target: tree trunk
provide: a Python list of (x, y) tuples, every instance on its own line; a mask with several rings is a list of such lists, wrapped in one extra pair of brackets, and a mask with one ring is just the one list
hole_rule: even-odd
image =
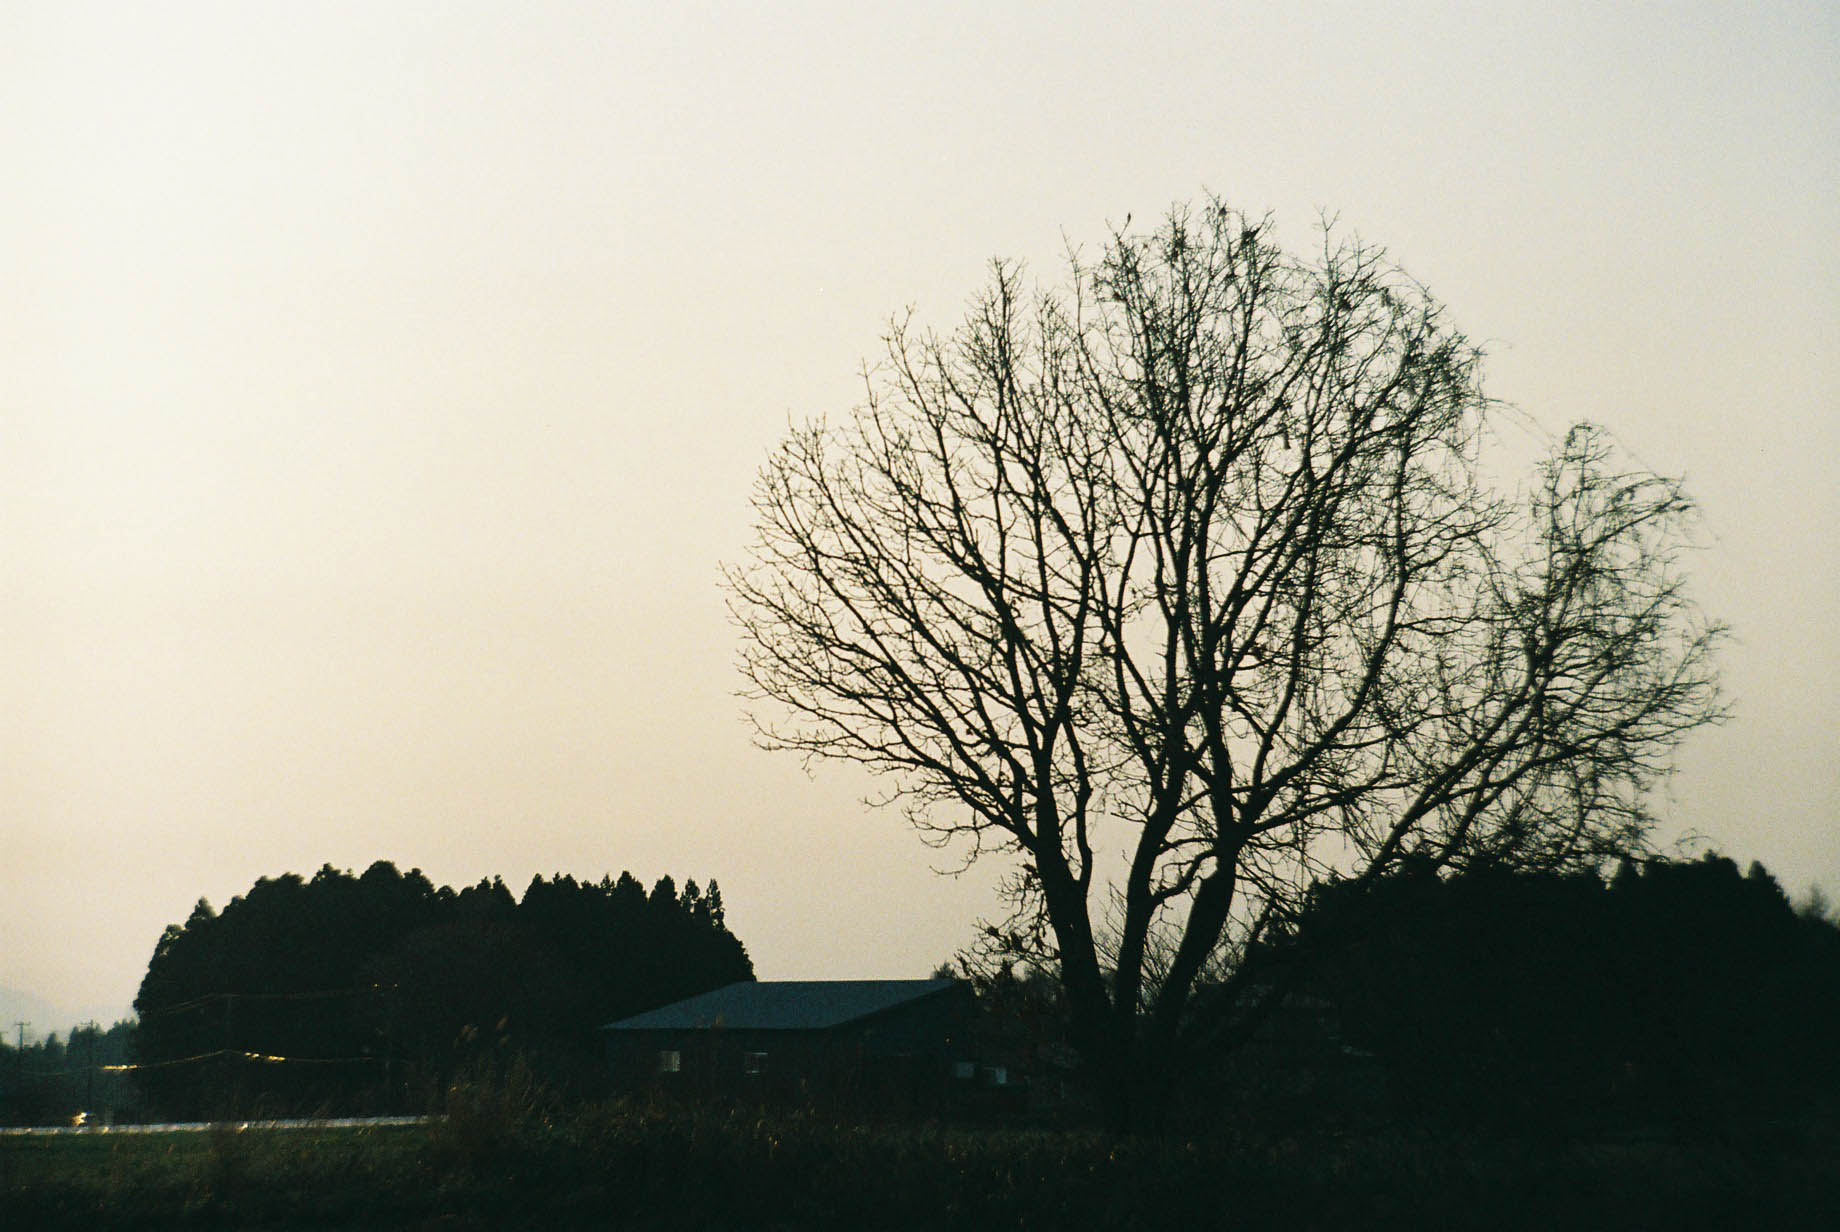
[(1147, 1041), (1134, 1037), (1094, 1067), (1093, 1079), (1103, 1131), (1117, 1137), (1154, 1137), (1171, 1131), (1175, 1068), (1167, 1054), (1159, 1054)]

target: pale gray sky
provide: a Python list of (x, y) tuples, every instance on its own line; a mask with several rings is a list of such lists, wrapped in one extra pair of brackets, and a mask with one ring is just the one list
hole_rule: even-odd
[(85, 1013), (125, 1010), (162, 927), (267, 875), (390, 859), (447, 883), (560, 872), (716, 877), (763, 977), (920, 975), (964, 942), (990, 902), (988, 874), (952, 880), (898, 818), (864, 808), (865, 781), (753, 750), (743, 726), (717, 567), (743, 550), (752, 475), (791, 418), (852, 407), (855, 369), (896, 309), (949, 326), (1000, 254), (1052, 280), (1065, 239), (1096, 247), (1108, 224), (1214, 190), (1303, 243), (1324, 209), (1421, 277), (1492, 354), (1489, 388), (1555, 431), (1577, 417), (1604, 422), (1650, 467), (1685, 474), (1707, 515), (1699, 594), (1737, 633), (1724, 664), (1738, 718), (1687, 746), (1669, 832), (1701, 831), (1738, 860), (1763, 859), (1791, 888), (1840, 886), (1836, 518), (1840, 515), (1840, 19), (1831, 5), (929, 4), (184, 3), (103, 5), (0, 0), (0, 958), (0, 982)]

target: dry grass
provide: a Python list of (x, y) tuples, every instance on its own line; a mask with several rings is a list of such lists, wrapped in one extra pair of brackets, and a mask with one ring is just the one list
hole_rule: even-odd
[(564, 1114), (503, 1088), (467, 1094), (448, 1123), (399, 1128), (9, 1139), (0, 1142), (0, 1226), (111, 1228), (439, 1228), (574, 1227), (729, 1229), (883, 1228), (1054, 1229), (1441, 1227), (1840, 1227), (1840, 1138), (1819, 1126), (1765, 1126), (1723, 1135), (1625, 1134), (1561, 1141), (1389, 1129), (1204, 1140), (1114, 1141), (1089, 1133), (851, 1125), (802, 1115), (700, 1114), (610, 1105)]

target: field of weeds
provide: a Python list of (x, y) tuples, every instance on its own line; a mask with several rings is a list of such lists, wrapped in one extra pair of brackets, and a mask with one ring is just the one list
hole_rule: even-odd
[(850, 1125), (801, 1115), (701, 1114), (608, 1106), (563, 1115), (507, 1112), (485, 1100), (428, 1125), (317, 1130), (213, 1129), (207, 1133), (0, 1138), (0, 1228), (228, 1228), (1027, 1229), (1451, 1227), (1840, 1227), (1840, 1167), (1834, 1133), (1816, 1126), (1769, 1126), (1721, 1135), (1631, 1134), (1536, 1140), (1401, 1130), (1125, 1141), (1077, 1132)]

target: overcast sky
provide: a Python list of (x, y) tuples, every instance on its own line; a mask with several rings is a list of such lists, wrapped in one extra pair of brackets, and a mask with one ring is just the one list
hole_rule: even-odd
[(1303, 245), (1324, 210), (1424, 280), (1490, 354), (1488, 387), (1554, 433), (1581, 417), (1604, 423), (1649, 467), (1686, 476), (1706, 515), (1698, 594), (1736, 633), (1723, 664), (1737, 718), (1687, 745), (1662, 841), (1697, 832), (1742, 863), (1761, 858), (1791, 889), (1840, 889), (1836, 524), (1840, 516), (1840, 20), (1833, 5), (816, 4), (85, 3), (0, 0), (0, 982), (86, 1015), (125, 1012), (161, 928), (268, 875), (389, 860), (446, 884), (557, 873), (716, 878), (762, 978), (921, 976), (963, 943), (992, 903), (988, 871), (952, 880), (901, 820), (863, 805), (869, 782), (750, 746), (717, 570), (746, 545), (752, 476), (791, 420), (854, 406), (857, 368), (897, 309), (949, 327), (1000, 255), (1054, 281), (1063, 249), (1212, 189)]

